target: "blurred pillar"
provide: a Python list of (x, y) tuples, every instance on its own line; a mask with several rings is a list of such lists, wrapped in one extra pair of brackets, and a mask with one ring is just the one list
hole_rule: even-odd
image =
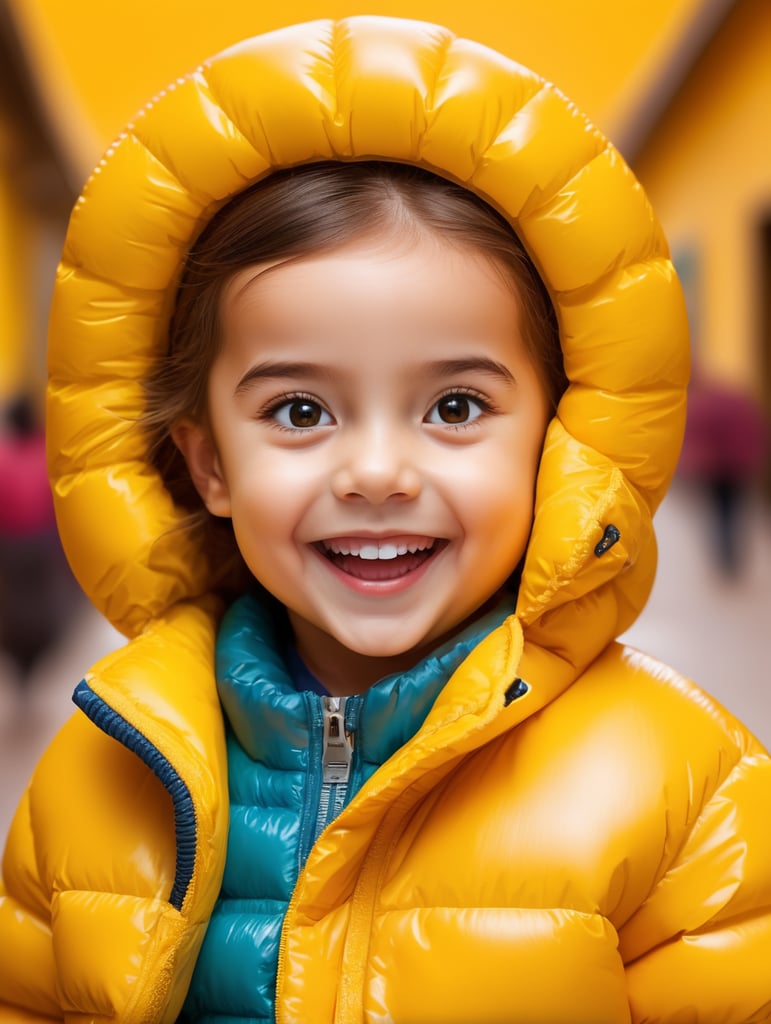
[(13, 188), (12, 163), (13, 140), (7, 123), (0, 119), (0, 405), (27, 386), (30, 370), (27, 361), (29, 351), (27, 343), (32, 334), (31, 319), (31, 270), (29, 237), (24, 225), (24, 219), (17, 196)]

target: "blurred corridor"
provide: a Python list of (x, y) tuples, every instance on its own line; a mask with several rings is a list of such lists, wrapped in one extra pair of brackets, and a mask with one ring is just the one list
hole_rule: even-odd
[[(714, 556), (712, 525), (702, 495), (677, 480), (656, 518), (660, 549), (659, 575), (646, 610), (624, 639), (691, 677), (743, 720), (766, 745), (771, 746), (771, 691), (766, 640), (771, 628), (771, 510), (757, 498), (749, 503), (742, 525), (744, 557), (736, 577), (724, 577)], [(21, 697), (7, 667), (0, 665), (0, 776), (3, 780), (0, 798), (0, 836), (4, 836), (19, 798), (39, 756), (55, 732), (72, 710), (69, 695), (91, 663), (122, 640), (83, 600), (67, 640), (38, 666)]]

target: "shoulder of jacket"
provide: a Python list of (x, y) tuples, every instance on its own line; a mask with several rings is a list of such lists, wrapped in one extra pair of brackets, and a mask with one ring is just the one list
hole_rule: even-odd
[(105, 733), (80, 712), (75, 712), (61, 728), (41, 757), (29, 785), (29, 826), (36, 835), (46, 861), (72, 864), (74, 848), (83, 846), (84, 863), (88, 862), (88, 848), (107, 848), (116, 838), (115, 828), (125, 832), (144, 829), (142, 822), (149, 822), (151, 828), (165, 831), (168, 824), (173, 836), (173, 812), (168, 794), (150, 767), (131, 750)]
[(583, 672), (563, 697), (569, 704), (583, 705), (595, 724), (588, 727), (603, 730), (613, 725), (635, 743), (672, 763), (683, 764), (718, 759), (722, 766), (717, 775), (745, 757), (767, 756), (761, 744), (743, 724), (716, 699), (683, 674), (652, 656), (617, 641), (607, 646), (597, 659)]

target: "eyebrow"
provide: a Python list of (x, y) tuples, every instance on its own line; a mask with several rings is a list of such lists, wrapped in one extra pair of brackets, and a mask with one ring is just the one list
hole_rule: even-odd
[(301, 379), (331, 377), (331, 370), (317, 364), (309, 362), (279, 361), (267, 361), (252, 366), (240, 379), (235, 389), (236, 395), (246, 392), (256, 381), (275, 379)]
[(435, 363), (428, 364), (426, 368), (430, 374), (439, 378), (470, 373), (481, 373), (492, 377), (509, 386), (516, 386), (516, 379), (510, 370), (502, 363), (487, 357), (469, 357), (463, 358), (439, 361)]
[[(240, 379), (235, 389), (236, 395), (247, 392), (252, 385), (259, 381), (274, 379), (294, 379), (327, 378), (336, 376), (331, 369), (312, 362), (278, 361), (268, 361), (253, 365)], [(438, 379), (470, 373), (481, 373), (494, 378), (511, 387), (516, 386), (516, 379), (509, 369), (503, 364), (487, 357), (467, 357), (433, 362), (425, 365), (424, 369), (427, 374)]]

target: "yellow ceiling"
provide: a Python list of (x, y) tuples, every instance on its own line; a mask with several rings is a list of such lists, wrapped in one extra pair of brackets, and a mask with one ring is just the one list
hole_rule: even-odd
[(495, 47), (554, 81), (602, 128), (614, 139), (710, 0), (510, 0), (366, 0), (287, 0), (273, 6), (252, 0), (150, 0), (7, 0), (38, 80), (39, 89), (77, 187), (115, 135), (145, 102), (169, 83), (217, 51), (243, 38), (290, 22), (358, 14), (386, 14), (438, 22), (463, 35)]

